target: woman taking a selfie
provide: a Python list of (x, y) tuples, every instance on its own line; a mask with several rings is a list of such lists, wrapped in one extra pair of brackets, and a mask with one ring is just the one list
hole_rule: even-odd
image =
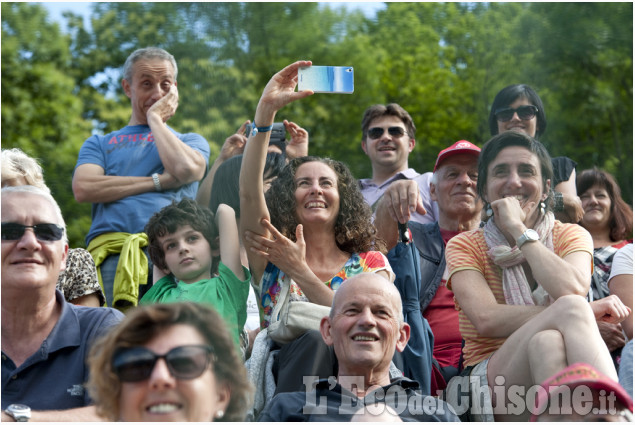
[[(262, 177), (271, 126), (279, 109), (292, 102), (313, 94), (310, 90), (296, 92), (298, 68), (311, 65), (311, 61), (299, 61), (288, 66), (273, 76), (265, 87), (257, 107), (253, 124), (259, 129), (251, 134), (244, 153), (240, 176), (241, 226), (253, 281), (264, 313), (262, 329), (269, 327), (273, 309), (280, 300), (281, 288), (289, 287), (289, 303), (306, 302), (331, 307), (334, 292), (346, 278), (364, 272), (379, 272), (392, 282), (395, 278), (387, 259), (379, 250), (384, 248), (384, 243), (376, 238), (376, 230), (371, 221), (371, 210), (362, 197), (357, 181), (343, 163), (331, 159), (308, 156), (292, 159), (264, 195)], [(315, 327), (316, 332), (308, 332), (298, 338), (314, 336), (311, 343), (298, 343), (308, 351), (305, 355), (289, 354), (290, 358), (308, 366), (300, 371), (284, 359), (297, 339), (283, 346), (279, 358), (278, 391), (282, 385), (287, 390), (302, 390), (302, 375), (322, 375), (321, 369), (327, 377), (333, 374), (322, 354), (317, 351), (320, 345), (326, 347)], [(284, 374), (292, 384), (286, 386), (287, 379), (280, 374)]]

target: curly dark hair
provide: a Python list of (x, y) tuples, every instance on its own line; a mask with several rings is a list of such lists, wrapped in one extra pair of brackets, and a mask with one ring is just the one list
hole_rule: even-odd
[[(163, 208), (152, 216), (146, 225), (144, 230), (148, 237), (149, 244), (148, 249), (148, 254), (153, 263), (162, 270), (167, 270), (168, 267), (165, 261), (165, 254), (159, 242), (158, 238), (176, 232), (178, 228), (185, 225), (189, 225), (195, 230), (201, 232), (209, 244), (211, 250), (216, 250), (220, 246), (217, 237), (219, 233), (215, 223), (214, 214), (207, 208), (201, 206), (191, 199), (184, 199), (178, 202), (174, 201), (169, 205)], [(216, 261), (212, 266), (212, 272), (214, 272), (217, 266)]]
[(323, 158), (315, 156), (307, 156), (291, 160), (272, 184), (271, 188), (265, 195), (266, 201), (271, 217), (271, 223), (286, 237), (295, 241), (295, 230), (298, 224), (296, 212), (295, 190), (296, 190), (294, 178), (297, 170), (301, 165), (310, 162), (321, 162), (333, 169), (337, 177), (337, 185), (340, 198), (339, 212), (335, 226), (335, 237), (337, 245), (341, 250), (352, 254), (374, 250), (386, 253), (386, 246), (384, 241), (376, 236), (377, 231), (372, 221), (372, 211), (363, 198), (357, 181), (344, 163), (328, 158)]
[(632, 209), (623, 199), (621, 195), (621, 189), (611, 174), (595, 167), (581, 172), (576, 176), (576, 188), (579, 197), (594, 185), (598, 185), (606, 190), (611, 201), (609, 226), (610, 230), (610, 237), (613, 242), (632, 238), (633, 228), (633, 213)]
[(252, 390), (241, 356), (231, 335), (223, 324), (223, 319), (216, 311), (206, 305), (198, 303), (184, 303), (155, 304), (133, 308), (122, 321), (96, 341), (91, 350), (87, 360), (90, 370), (88, 385), (89, 393), (95, 401), (98, 413), (112, 421), (121, 420), (120, 413), (121, 382), (113, 370), (112, 363), (115, 352), (121, 348), (143, 346), (172, 326), (179, 324), (189, 325), (196, 329), (213, 349), (216, 354), (212, 363), (214, 375), (219, 383), (227, 384), (230, 389), (230, 401), (224, 416), (214, 420), (221, 421), (244, 421), (252, 399)]

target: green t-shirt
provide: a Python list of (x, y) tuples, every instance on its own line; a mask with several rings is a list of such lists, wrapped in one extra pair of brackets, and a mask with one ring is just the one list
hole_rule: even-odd
[(230, 331), (238, 343), (239, 335), (245, 324), (247, 316), (247, 300), (249, 292), (249, 282), (251, 277), (247, 268), (243, 267), (245, 279), (241, 281), (230, 269), (221, 262), (219, 266), (219, 276), (189, 284), (180, 281), (176, 283), (172, 275), (166, 276), (157, 281), (147, 293), (140, 299), (140, 304), (166, 303), (177, 302), (197, 302), (209, 304), (224, 318)]

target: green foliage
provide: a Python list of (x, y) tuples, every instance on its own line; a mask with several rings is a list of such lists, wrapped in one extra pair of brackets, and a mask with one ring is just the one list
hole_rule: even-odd
[(360, 147), (362, 113), (371, 104), (397, 102), (410, 112), (417, 128), (417, 144), (410, 158), (410, 166), (421, 172), (431, 170), (438, 151), (463, 138), (481, 145), (490, 137), (487, 118), (494, 95), (508, 84), (527, 83), (537, 90), (545, 104), (549, 125), (543, 140), (553, 155), (567, 155), (577, 161), (579, 170), (597, 165), (615, 174), (628, 201), (632, 201), (633, 73), (633, 3), (386, 3), (375, 17), (366, 17), (359, 11), (313, 2), (244, 3), (200, 2), (147, 3), (101, 2), (92, 5), (91, 28), (86, 28), (81, 17), (69, 12), (64, 15), (66, 31), (49, 22), (43, 6), (26, 3), (2, 3), (2, 147), (19, 147), (42, 160), (48, 182), (68, 219), (72, 245), (81, 245), (90, 222), (89, 205), (76, 204), (69, 186), (79, 147), (92, 132), (106, 133), (127, 125), (131, 105), (121, 89), (121, 68), (127, 56), (135, 49), (155, 44), (171, 52), (178, 61), (179, 110), (168, 124), (180, 131), (201, 133), (210, 143), (213, 161), (226, 137), (253, 115), (260, 93), (272, 74), (294, 60), (311, 59), (315, 65), (343, 65), (355, 67), (355, 93), (351, 95), (316, 95), (288, 106), (278, 114), (277, 120), (290, 119), (310, 130), (310, 153), (344, 160), (358, 177), (370, 176), (370, 164)]

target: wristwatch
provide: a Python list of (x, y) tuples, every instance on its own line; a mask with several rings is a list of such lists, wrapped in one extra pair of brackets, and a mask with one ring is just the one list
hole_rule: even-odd
[(540, 238), (538, 233), (533, 229), (528, 229), (517, 239), (516, 244), (519, 250), (526, 242), (532, 242), (539, 241)]
[(26, 422), (30, 420), (31, 416), (31, 408), (25, 405), (21, 404), (12, 404), (7, 407), (8, 408), (4, 411), (10, 416), (17, 422)]

